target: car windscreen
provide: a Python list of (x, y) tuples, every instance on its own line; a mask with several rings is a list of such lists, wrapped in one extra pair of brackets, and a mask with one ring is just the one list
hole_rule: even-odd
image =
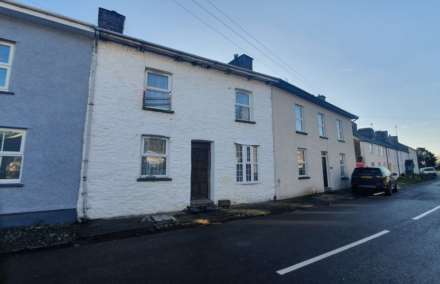
[(378, 168), (356, 168), (353, 173), (354, 176), (382, 176), (382, 173), (380, 169)]

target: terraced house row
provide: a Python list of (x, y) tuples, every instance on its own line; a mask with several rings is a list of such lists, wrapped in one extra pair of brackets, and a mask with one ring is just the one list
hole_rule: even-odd
[(234, 56), (227, 64), (127, 36), (123, 32), (125, 17), (113, 11), (99, 9), (98, 26), (9, 1), (0, 1), (0, 227), (45, 223), (73, 222), (78, 219), (94, 219), (182, 210), (189, 206), (207, 206), (223, 201), (235, 204), (280, 199), (347, 187), (356, 161), (352, 124), (356, 116), (328, 102), (325, 97), (313, 95), (281, 79), (253, 71), (253, 58), (243, 54)]

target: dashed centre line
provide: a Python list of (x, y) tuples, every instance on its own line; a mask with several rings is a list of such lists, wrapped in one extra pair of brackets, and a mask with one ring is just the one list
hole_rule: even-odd
[(416, 220), (418, 220), (424, 217), (429, 214), (430, 214), (439, 209), (440, 209), (440, 206), (438, 206), (421, 214), (411, 219)]
[(347, 250), (351, 248), (355, 247), (372, 240), (382, 236), (390, 232), (391, 231), (385, 230), (378, 233), (362, 239), (344, 246), (331, 251), (325, 253), (315, 257), (301, 262), (291, 266), (275, 271), (280, 275), (284, 275), (288, 273), (299, 269), (314, 263), (322, 260), (329, 257)]

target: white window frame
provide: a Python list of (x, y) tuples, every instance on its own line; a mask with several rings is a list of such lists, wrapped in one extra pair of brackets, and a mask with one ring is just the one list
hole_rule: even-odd
[[(307, 156), (307, 149), (305, 148), (297, 148), (297, 168), (297, 172), (299, 177), (308, 177), (308, 173)], [(300, 174), (300, 164), (298, 158), (298, 152), (302, 152), (303, 153), (303, 157), (304, 163), (303, 161), (304, 170), (304, 174)]]
[[(235, 119), (239, 121), (254, 121), (253, 106), (254, 102), (253, 93), (250, 91), (242, 89), (236, 88), (238, 89), (235, 89), (234, 99), (235, 101), (234, 107)], [(244, 119), (240, 118), (237, 117), (236, 108), (237, 106), (250, 108), (249, 109), (249, 120)], [(237, 96), (239, 93), (248, 95), (249, 99), (249, 105), (238, 103), (237, 102)]]
[(325, 114), (320, 112), (317, 114), (318, 120), (318, 128), (319, 136), (322, 137), (327, 137), (326, 128), (325, 118)]
[[(304, 113), (304, 106), (297, 104), (294, 105), (295, 123), (295, 127), (296, 131), (303, 132), (305, 132)], [(300, 129), (297, 128), (298, 121), (300, 124)], [(298, 119), (298, 111), (300, 115), (299, 118), (299, 122)]]
[[(155, 109), (168, 111), (167, 110), (171, 111), (173, 107), (172, 100), (173, 102), (172, 93), (172, 74), (168, 72), (150, 68), (146, 68), (145, 75), (144, 91), (143, 106), (145, 108)], [(145, 100), (147, 92), (147, 90), (163, 92), (167, 93), (170, 97), (170, 105), (169, 109), (166, 109), (152, 106), (148, 106), (145, 104)], [(150, 73), (155, 74), (162, 76), (166, 76), (168, 79), (168, 88), (166, 89), (148, 86), (148, 77)]]
[(339, 155), (340, 171), (341, 178), (343, 178), (347, 177), (346, 166), (346, 157), (345, 153), (340, 153)]
[[(146, 134), (141, 136), (141, 157), (140, 176), (141, 178), (156, 177), (169, 177), (169, 160), (170, 162), (169, 155), (169, 137), (167, 137), (159, 135), (150, 135)], [(163, 175), (143, 175), (142, 172), (142, 166), (144, 157), (165, 157), (165, 164), (166, 162), (165, 170), (165, 174)], [(165, 154), (160, 154), (146, 153), (145, 150), (145, 139), (147, 139), (148, 138), (152, 138), (164, 140), (166, 144), (165, 147)]]
[[(256, 184), (261, 182), (261, 178), (259, 162), (260, 157), (259, 150), (259, 145), (251, 145), (235, 143), (235, 154), (236, 158), (235, 169), (235, 179), (236, 183), (241, 184)], [(250, 165), (251, 171), (251, 180), (247, 182), (246, 169), (246, 165)], [(240, 163), (237, 156), (237, 147), (241, 147), (241, 154), (242, 160)], [(241, 181), (238, 180), (238, 174), (237, 176), (238, 167), (241, 167), (242, 177)], [(250, 147), (250, 159), (251, 160), (247, 161), (247, 148)], [(257, 179), (255, 181), (255, 168), (256, 166)], [(255, 150), (256, 152), (256, 160), (255, 162), (254, 155)]]
[(3, 134), (2, 145), (0, 145), (0, 158), (5, 157), (3, 156), (14, 157), (21, 157), (21, 161), (19, 177), (18, 179), (0, 179), (0, 184), (14, 184), (21, 183), (23, 173), (24, 163), (24, 152), (26, 136), (26, 130), (21, 129), (7, 128), (0, 128), (0, 133), (3, 132), (10, 132), (8, 131), (16, 132), (22, 134), (22, 137), (20, 147), (20, 152), (2, 151), (5, 140)]
[(9, 90), (10, 80), (12, 70), (12, 66), (15, 52), (15, 44), (6, 41), (0, 40), (0, 44), (3, 45), (8, 46), (10, 49), (8, 61), (8, 63), (4, 63), (0, 62), (0, 68), (2, 68), (6, 69), (6, 73), (5, 86), (0, 86), (0, 90), (3, 91), (7, 91)]
[(342, 120), (338, 119), (336, 119), (337, 138), (340, 141), (344, 141), (344, 134)]

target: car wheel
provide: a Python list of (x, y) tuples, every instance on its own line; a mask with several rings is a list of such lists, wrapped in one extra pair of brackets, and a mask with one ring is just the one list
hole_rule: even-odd
[(389, 184), (388, 185), (385, 189), (385, 193), (387, 196), (391, 196), (392, 194), (392, 190), (393, 192), (392, 187), (392, 186), (393, 185)]

